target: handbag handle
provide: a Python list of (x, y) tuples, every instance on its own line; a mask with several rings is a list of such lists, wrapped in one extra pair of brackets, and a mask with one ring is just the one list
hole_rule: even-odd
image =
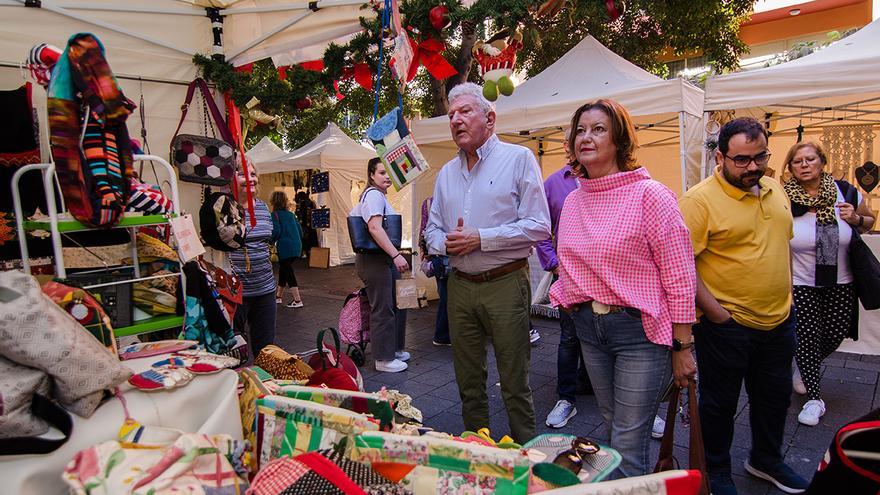
[(366, 495), (366, 492), (358, 485), (338, 466), (327, 458), (316, 452), (310, 452), (298, 456), (293, 459), (300, 462), (308, 467), (318, 475), (331, 483), (344, 494), (349, 495)]
[[(697, 401), (695, 380), (690, 380), (688, 386), (688, 408), (690, 419), (689, 460), (689, 470), (700, 470), (701, 476), (700, 495), (709, 495), (708, 474), (705, 456), (705, 452)], [(654, 470), (656, 472), (678, 469), (677, 462), (673, 455), (673, 448), (675, 425), (681, 388), (673, 383), (671, 391), (664, 432), (657, 463)]]
[[(341, 345), (339, 334), (336, 329), (332, 327), (329, 327), (318, 332), (316, 346), (317, 352), (323, 356), (323, 346), (325, 333), (330, 332), (334, 338), (336, 354), (336, 363), (335, 367), (339, 367), (340, 363)], [(322, 368), (326, 371), (326, 362), (322, 357)]]
[(31, 412), (35, 417), (43, 419), (62, 433), (63, 437), (59, 439), (48, 439), (40, 437), (25, 437), (0, 439), (0, 455), (47, 454), (56, 450), (62, 446), (69, 440), (73, 427), (72, 415), (52, 401), (38, 394), (34, 394), (32, 399)]
[(218, 129), (223, 140), (230, 144), (234, 143), (232, 136), (213, 98), (205, 81), (201, 78), (196, 78), (189, 84), (184, 104), (181, 107), (181, 117), (176, 130), (173, 136), (177, 136), (185, 120), (188, 110), (193, 98), (196, 87), (198, 87), (202, 94), (210, 112), (215, 125)]

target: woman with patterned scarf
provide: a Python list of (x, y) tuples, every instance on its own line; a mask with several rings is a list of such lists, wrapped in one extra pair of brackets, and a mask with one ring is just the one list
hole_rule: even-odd
[(792, 263), (794, 301), (797, 308), (797, 368), (794, 373), (794, 390), (809, 397), (797, 419), (801, 424), (815, 426), (827, 408), (820, 396), (820, 365), (825, 358), (835, 351), (845, 337), (857, 338), (858, 322), (858, 306), (848, 254), (849, 246), (855, 231), (865, 232), (873, 226), (875, 219), (859, 192), (848, 182), (835, 180), (831, 174), (823, 170), (828, 160), (820, 145), (808, 141), (795, 144), (788, 152), (784, 163), (793, 177), (783, 185), (792, 205), (794, 235), (790, 242)]

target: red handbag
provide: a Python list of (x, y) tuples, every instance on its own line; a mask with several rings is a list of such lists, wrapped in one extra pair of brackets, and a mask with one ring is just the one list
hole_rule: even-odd
[[(345, 390), (360, 391), (364, 390), (363, 378), (357, 366), (349, 356), (340, 351), (340, 340), (339, 335), (335, 328), (330, 327), (317, 333), (317, 352), (310, 357), (308, 363), (315, 371), (314, 375), (310, 378), (309, 385), (317, 385), (324, 384), (331, 388), (337, 388)], [(335, 348), (330, 348), (324, 341), (324, 337), (327, 332), (331, 333), (334, 339)], [(343, 372), (348, 378), (347, 380), (338, 373)], [(352, 382), (351, 386), (346, 382)]]

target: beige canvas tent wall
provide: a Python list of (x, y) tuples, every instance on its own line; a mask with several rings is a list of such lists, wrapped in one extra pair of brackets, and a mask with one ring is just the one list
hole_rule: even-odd
[[(777, 177), (785, 172), (783, 162), (786, 152), (798, 139), (798, 127), (802, 126), (802, 139), (815, 141), (825, 146), (831, 161), (827, 169), (838, 177), (855, 184), (853, 169), (866, 161), (880, 159), (880, 140), (875, 138), (880, 121), (880, 21), (874, 21), (855, 33), (817, 52), (789, 62), (761, 69), (710, 77), (706, 83), (706, 130), (718, 128), (709, 122), (714, 116), (708, 112), (730, 113), (734, 116), (751, 116), (766, 123), (772, 133), (768, 143), (773, 156), (769, 165)], [(847, 340), (840, 349), (849, 352), (880, 354), (880, 318), (873, 312), (862, 311), (860, 318), (860, 340), (856, 342)], [(843, 126), (860, 126), (869, 133), (868, 139), (844, 140), (825, 136)], [(880, 187), (865, 195), (876, 216), (880, 209)], [(703, 174), (710, 173), (715, 163), (707, 152)]]
[[(259, 169), (261, 184), (261, 196), (267, 203), (273, 189), (282, 189), (283, 172), (310, 169), (329, 172), (330, 191), (314, 195), (313, 199), (318, 206), (326, 205), (330, 210), (330, 228), (321, 232), (321, 245), (330, 248), (330, 261), (332, 266), (354, 262), (354, 253), (351, 248), (347, 225), (347, 217), (365, 185), (368, 159), (376, 157), (375, 151), (354, 141), (331, 121), (320, 135), (299, 149), (286, 153), (266, 137), (245, 154)], [(395, 209), (403, 215), (404, 246), (410, 246), (411, 217), (408, 188), (399, 193), (389, 190), (388, 197)], [(292, 188), (283, 188), (291, 198)]]
[[(38, 7), (25, 7), (25, 0), (0, 0), (0, 88), (13, 89), (25, 82), (26, 72), (21, 67), (31, 47), (40, 42), (50, 43), (63, 49), (71, 35), (80, 32), (93, 32), (104, 44), (108, 60), (126, 95), (138, 104), (142, 93), (144, 99), (143, 112), (151, 151), (158, 156), (167, 156), (169, 144), (178, 122), (188, 83), (196, 76), (196, 69), (191, 61), (193, 54), (223, 53), (236, 66), (266, 57), (321, 53), (329, 41), (361, 30), (358, 17), (371, 15), (372, 11), (359, 9), (361, 0), (317, 0), (314, 4), (276, 0), (243, 0), (239, 1), (203, 0), (152, 0), (148, 2), (140, 0), (43, 0)], [(214, 47), (211, 21), (203, 4), (220, 7), (218, 13), (224, 17), (222, 47)], [(182, 183), (181, 194), (184, 209), (197, 214), (200, 199), (199, 186)], [(204, 133), (204, 125), (200, 107), (196, 106), (190, 112), (181, 132)], [(37, 87), (33, 94), (40, 117), (43, 146), (48, 142), (46, 131), (45, 91)], [(129, 120), (129, 131), (133, 137), (139, 137), (141, 132), (140, 113), (135, 113)], [(303, 61), (295, 58), (286, 63)]]

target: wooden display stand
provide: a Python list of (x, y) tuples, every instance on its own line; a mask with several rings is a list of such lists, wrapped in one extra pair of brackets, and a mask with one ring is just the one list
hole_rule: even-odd
[(309, 268), (321, 268), (328, 269), (330, 262), (330, 249), (325, 247), (314, 247), (310, 249), (309, 260)]

